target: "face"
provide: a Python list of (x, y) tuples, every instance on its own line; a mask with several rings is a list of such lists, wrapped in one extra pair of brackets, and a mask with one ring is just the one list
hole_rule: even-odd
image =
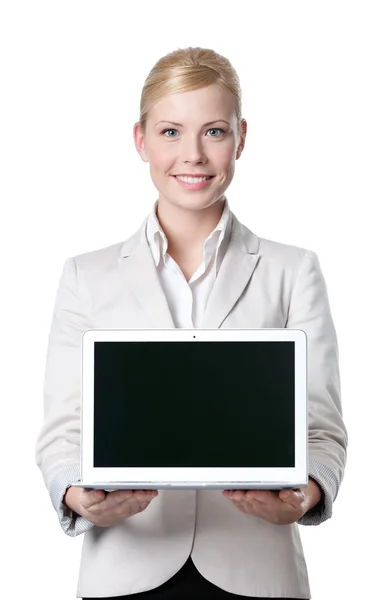
[[(147, 119), (145, 137), (142, 133), (139, 123), (135, 123), (134, 132), (135, 145), (143, 161), (149, 163), (152, 181), (159, 192), (159, 203), (168, 203), (187, 210), (200, 210), (208, 207), (222, 199), (234, 175), (235, 163), (243, 150), (246, 132), (246, 121), (242, 119), (242, 132), (239, 137), (237, 120), (234, 109), (234, 101), (232, 95), (215, 84), (205, 88), (166, 96), (152, 107)], [(174, 176), (183, 174), (207, 175), (212, 177), (205, 184), (193, 185), (183, 184)]]

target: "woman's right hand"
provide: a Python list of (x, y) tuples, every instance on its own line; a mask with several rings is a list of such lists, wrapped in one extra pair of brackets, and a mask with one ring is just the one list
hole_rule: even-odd
[(98, 526), (105, 527), (116, 525), (125, 519), (145, 510), (150, 503), (152, 499), (158, 495), (158, 490), (117, 490), (107, 493), (103, 490), (91, 489), (91, 490), (83, 488), (70, 486), (67, 490), (64, 499), (64, 503), (72, 510)]

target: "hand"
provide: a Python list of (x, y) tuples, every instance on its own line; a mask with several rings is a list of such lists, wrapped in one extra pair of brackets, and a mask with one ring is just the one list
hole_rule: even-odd
[(115, 525), (128, 518), (146, 509), (150, 503), (152, 499), (158, 495), (158, 490), (118, 490), (108, 493), (103, 490), (89, 489), (70, 486), (65, 494), (64, 503), (70, 508), (96, 525), (102, 527), (106, 527)]
[(297, 521), (309, 510), (315, 506), (321, 499), (321, 490), (319, 486), (313, 479), (309, 478), (308, 484), (305, 488), (294, 490), (281, 490), (277, 492), (265, 490), (224, 490), (223, 494), (233, 502), (242, 512), (260, 517), (276, 524), (289, 524)]

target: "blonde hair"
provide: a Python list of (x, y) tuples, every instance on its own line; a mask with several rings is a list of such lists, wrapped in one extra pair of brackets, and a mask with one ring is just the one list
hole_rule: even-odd
[(144, 83), (140, 101), (140, 124), (141, 130), (145, 134), (148, 114), (153, 105), (167, 95), (199, 89), (216, 83), (222, 88), (232, 94), (235, 104), (239, 136), (241, 132), (241, 115), (242, 109), (240, 81), (237, 73), (228, 59), (211, 49), (196, 47), (187, 47), (189, 48), (178, 49), (160, 58), (151, 70)]

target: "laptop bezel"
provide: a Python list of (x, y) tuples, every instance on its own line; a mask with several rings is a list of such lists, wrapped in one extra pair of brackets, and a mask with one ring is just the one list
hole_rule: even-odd
[[(123, 483), (120, 487), (135, 489), (161, 489), (166, 487), (191, 488), (247, 488), (278, 489), (288, 487), (299, 487), (307, 484), (308, 478), (308, 396), (307, 373), (307, 337), (305, 331), (298, 329), (275, 328), (257, 329), (175, 329), (87, 329), (82, 335), (81, 463), (81, 480), (84, 487), (103, 487), (102, 484)], [(212, 468), (186, 467), (186, 482), (183, 468), (145, 467), (106, 468), (93, 466), (94, 374), (94, 343), (98, 341), (185, 341), (201, 342), (206, 341), (248, 341), (291, 341), (295, 343), (295, 467), (285, 468), (262, 468), (218, 467)]]

